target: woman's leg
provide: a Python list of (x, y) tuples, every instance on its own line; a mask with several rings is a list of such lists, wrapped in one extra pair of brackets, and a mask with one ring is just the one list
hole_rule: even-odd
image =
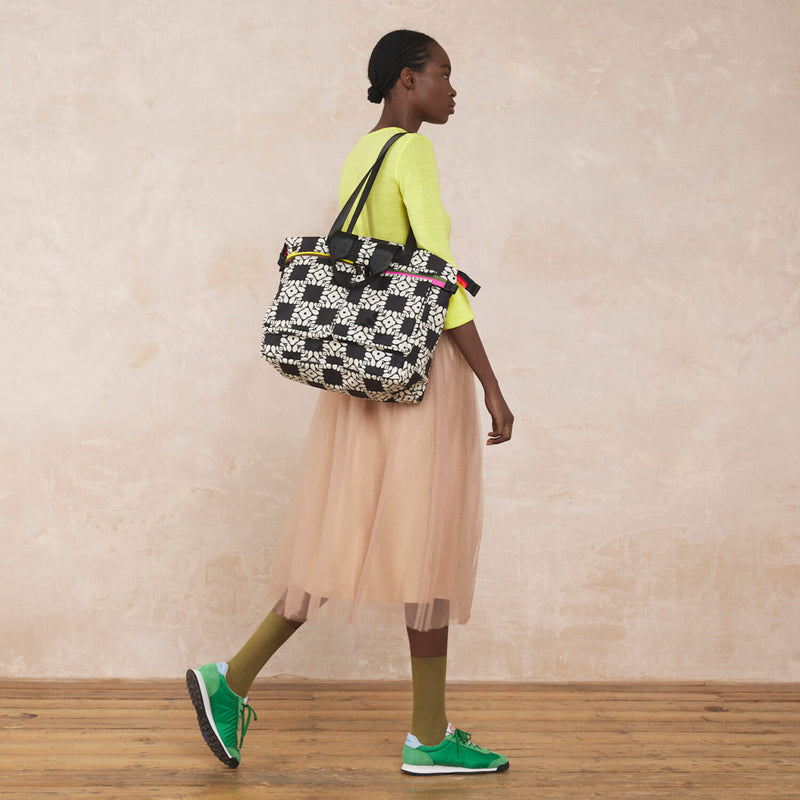
[(304, 622), (305, 618), (296, 620), (285, 618), (285, 593), (253, 634), (233, 658), (229, 659), (226, 681), (230, 689), (241, 697), (246, 697), (255, 678), (275, 652), (283, 645)]
[(447, 625), (425, 631), (417, 630), (409, 624), (415, 615), (415, 607), (409, 605), (406, 609), (407, 632), (409, 641), (412, 668), (413, 706), (411, 732), (423, 745), (430, 746), (439, 744), (445, 737), (448, 722), (445, 703), (447, 647), (449, 629)]
[[(418, 741), (408, 737), (404, 746), (401, 770), (407, 774), (430, 775), (458, 772), (463, 773), (503, 772), (509, 768), (508, 759), (504, 756), (473, 744), (470, 735), (461, 730), (449, 729), (445, 703), (446, 670), (448, 626), (435, 628), (422, 632), (409, 625), (409, 610), (407, 606), (407, 629), (411, 653), (413, 685), (413, 712), (411, 732)], [(433, 620), (441, 621), (434, 615)]]
[(241, 747), (251, 719), (257, 719), (255, 712), (249, 705), (246, 698), (253, 680), (269, 659), (302, 624), (307, 615), (308, 601), (301, 619), (289, 620), (285, 618), (285, 594), (246, 643), (228, 664), (209, 663), (195, 669), (189, 669), (186, 674), (187, 687), (196, 712), (199, 726), (205, 740), (214, 755), (229, 767), (236, 768), (241, 760)]

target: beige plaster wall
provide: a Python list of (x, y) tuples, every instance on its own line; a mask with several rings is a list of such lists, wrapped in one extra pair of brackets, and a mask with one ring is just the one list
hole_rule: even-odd
[[(487, 2), (412, 0), (363, 2), (4, 0), (0, 2), (0, 349), (2, 569), (0, 674), (15, 676), (174, 676), (192, 664), (228, 656), (272, 604), (263, 587), (315, 393), (277, 377), (258, 356), (261, 317), (277, 282), (274, 262), (284, 235), (325, 231), (334, 211), (338, 168), (351, 143), (374, 124), (377, 108), (365, 102), (367, 56), (378, 36), (395, 27), (421, 28), (440, 39), (452, 57), (460, 105), (447, 127), (424, 130), (435, 140), (457, 258), (485, 287), (475, 304), (479, 325), (518, 419), (514, 443), (486, 452), (486, 527), (472, 622), (452, 633), (452, 678), (551, 679), (706, 678), (800, 680), (800, 468), (800, 227), (799, 223), (800, 7), (794, 0)], [(292, 641), (267, 670), (318, 678), (407, 676), (404, 631), (396, 628), (316, 624)]]

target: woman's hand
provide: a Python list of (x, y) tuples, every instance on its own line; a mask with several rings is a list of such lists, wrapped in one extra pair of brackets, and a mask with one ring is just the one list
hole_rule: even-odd
[(485, 403), (492, 420), (492, 430), (488, 433), (487, 445), (495, 445), (511, 440), (514, 417), (507, 404), (498, 386), (494, 386), (485, 392)]

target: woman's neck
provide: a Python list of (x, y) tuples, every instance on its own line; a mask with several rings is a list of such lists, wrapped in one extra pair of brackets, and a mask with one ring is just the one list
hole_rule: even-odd
[(371, 132), (386, 128), (393, 127), (401, 128), (407, 132), (412, 133), (417, 133), (422, 121), (410, 108), (397, 107), (395, 103), (385, 102), (378, 122)]

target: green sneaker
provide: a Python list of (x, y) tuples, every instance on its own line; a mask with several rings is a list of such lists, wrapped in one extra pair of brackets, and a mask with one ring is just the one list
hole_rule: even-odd
[(473, 744), (469, 734), (449, 724), (444, 740), (436, 746), (423, 746), (412, 734), (408, 734), (403, 750), (403, 763), (401, 769), (404, 773), (416, 775), (430, 775), (454, 773), (472, 773), (503, 772), (509, 768), (508, 759), (504, 756)]
[(236, 768), (241, 760), (240, 750), (251, 719), (257, 719), (255, 712), (247, 703), (247, 698), (241, 698), (228, 687), (223, 673), (220, 668), (225, 666), (212, 663), (186, 672), (186, 681), (190, 696), (195, 708), (201, 733), (214, 755), (229, 767)]

